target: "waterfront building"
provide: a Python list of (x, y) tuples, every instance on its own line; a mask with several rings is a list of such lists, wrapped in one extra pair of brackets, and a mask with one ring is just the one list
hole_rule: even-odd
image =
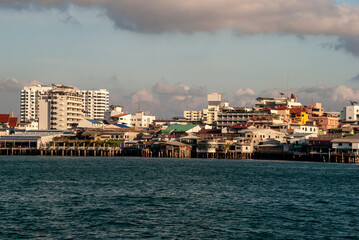
[[(30, 122), (34, 121), (39, 122), (39, 129), (65, 129), (65, 114), (68, 114), (67, 118), (69, 124), (77, 123), (80, 115), (89, 119), (104, 119), (104, 114), (109, 108), (109, 93), (106, 89), (94, 90), (84, 90), (82, 91), (73, 87), (56, 84), (52, 84), (52, 86), (46, 86), (39, 84), (24, 87), (21, 91), (20, 104), (20, 122)], [(79, 101), (79, 97), (81, 97), (81, 104)], [(57, 106), (57, 102), (62, 105)], [(55, 114), (57, 119), (53, 119)], [(67, 109), (65, 109), (65, 104), (66, 102)]]
[(143, 112), (136, 112), (135, 114), (131, 116), (131, 127), (136, 128), (149, 128), (152, 124), (155, 119), (156, 119), (155, 116), (150, 115), (146, 114)]
[(201, 129), (202, 128), (198, 125), (186, 125), (176, 124), (165, 128), (167, 129), (160, 131), (164, 134), (169, 135), (181, 136), (185, 134), (187, 134), (198, 133)]
[(10, 148), (27, 149), (38, 149), (43, 145), (45, 145), (52, 141), (56, 137), (58, 137), (63, 136), (63, 132), (57, 131), (29, 131), (25, 132), (21, 132), (5, 136), (1, 136), (0, 139), (0, 150), (1, 148), (5, 148), (12, 149)]
[(20, 122), (30, 122), (34, 120), (38, 121), (39, 111), (39, 97), (40, 95), (45, 93), (52, 89), (52, 87), (47, 86), (39, 84), (35, 84), (30, 86), (26, 86), (21, 90), (20, 99)]
[(218, 114), (221, 110), (230, 108), (228, 103), (227, 102), (223, 102), (223, 98), (222, 94), (218, 93), (209, 93), (207, 96), (208, 104), (207, 108), (200, 111), (184, 111), (184, 118), (185, 118), (190, 121), (201, 121), (204, 123), (212, 125), (212, 124), (216, 124), (218, 119)]
[(333, 139), (331, 142), (332, 144), (332, 149), (334, 149), (335, 153), (355, 153), (355, 155), (358, 155), (359, 151), (359, 134), (355, 134), (357, 135), (340, 138)]
[(66, 130), (76, 126), (84, 118), (83, 107), (83, 96), (82, 92), (78, 90), (73, 87), (55, 84), (53, 84), (53, 88), (49, 91), (40, 97), (39, 120), (39, 129)]
[(227, 126), (242, 125), (246, 125), (251, 121), (256, 121), (255, 119), (259, 120), (262, 119), (262, 120), (266, 117), (272, 117), (272, 115), (267, 111), (256, 111), (252, 109), (254, 108), (234, 108), (230, 109), (223, 109), (218, 113), (217, 118), (217, 128), (222, 128)]
[(84, 117), (89, 119), (102, 120), (105, 118), (105, 112), (109, 110), (109, 92), (105, 89), (100, 89), (98, 90), (82, 90), (83, 97)]
[(340, 115), (341, 119), (342, 122), (345, 123), (354, 124), (358, 124), (359, 118), (359, 106), (356, 102), (352, 102), (351, 105), (348, 105), (344, 107)]

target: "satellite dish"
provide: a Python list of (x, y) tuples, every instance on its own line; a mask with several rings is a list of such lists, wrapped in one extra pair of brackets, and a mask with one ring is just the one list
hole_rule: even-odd
[(351, 105), (357, 105), (359, 103), (355, 101), (350, 101)]

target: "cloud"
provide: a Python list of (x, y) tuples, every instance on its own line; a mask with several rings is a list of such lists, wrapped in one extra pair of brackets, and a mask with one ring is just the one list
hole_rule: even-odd
[[(158, 82), (151, 87), (146, 89), (142, 89), (128, 95), (116, 96), (111, 97), (112, 104), (117, 104), (124, 105), (126, 110), (131, 113), (138, 110), (138, 99), (140, 99), (140, 110), (151, 113), (159, 117), (166, 118), (170, 118), (174, 116), (182, 116), (184, 110), (201, 110), (207, 107), (207, 89), (204, 87), (191, 87), (180, 84), (172, 84), (165, 82)], [(320, 85), (310, 87), (305, 87), (292, 89), (285, 94), (289, 96), (292, 93), (297, 97), (298, 101), (305, 105), (309, 105), (312, 102), (321, 102), (326, 111), (339, 111), (350, 101), (359, 101), (359, 89), (350, 87), (343, 85), (332, 86)], [(279, 97), (283, 89), (275, 88), (257, 92), (250, 88), (237, 88), (229, 98), (229, 105), (233, 107), (253, 107), (257, 97)]]
[(0, 78), (0, 90), (7, 91), (18, 90), (24, 87), (25, 85), (25, 84), (18, 81), (17, 79), (13, 78)]
[(183, 0), (179, 1), (163, 0), (151, 0), (150, 4), (144, 0), (0, 0), (0, 6), (15, 9), (36, 9), (57, 8), (62, 10), (71, 5), (87, 8), (100, 8), (115, 23), (117, 27), (134, 31), (152, 33), (177, 32), (191, 33), (196, 32), (214, 32), (228, 29), (240, 34), (277, 33), (285, 33), (299, 35), (324, 35), (355, 36), (359, 35), (359, 8), (345, 3), (338, 4), (331, 0), (255, 0)]
[[(307, 105), (311, 102), (321, 102), (325, 108), (325, 111), (340, 111), (350, 100), (355, 101), (359, 101), (359, 89), (354, 88), (345, 86), (344, 85), (332, 86), (319, 85), (314, 87), (306, 87), (295, 89), (291, 89), (290, 93), (294, 93), (300, 103), (301, 101), (303, 105)], [(272, 90), (267, 90), (260, 93), (260, 96), (273, 97), (278, 97), (280, 92), (284, 90), (278, 89), (270, 89)]]
[(250, 88), (239, 88), (233, 92), (233, 96), (232, 103), (228, 103), (232, 106), (253, 106), (255, 102), (256, 94), (254, 90)]
[(28, 83), (21, 82), (19, 81), (15, 78), (0, 78), (0, 113), (6, 113), (13, 112), (16, 117), (19, 113), (19, 110), (20, 90), (25, 86), (36, 84), (40, 84), (36, 81), (32, 81)]
[(351, 77), (351, 81), (355, 81), (353, 82), (359, 81), (359, 74), (358, 74), (352, 78)]
[(336, 50), (343, 50), (348, 53), (351, 54), (356, 57), (359, 57), (359, 37), (347, 36), (345, 37), (340, 37), (337, 42), (337, 43), (329, 45), (329, 47), (331, 47), (335, 49)]
[(207, 90), (203, 87), (190, 87), (183, 84), (171, 84), (167, 82), (157, 82), (151, 87), (142, 89), (126, 95), (110, 97), (112, 104), (119, 104), (125, 106), (126, 111), (131, 112), (137, 111), (139, 107), (141, 111), (148, 112), (162, 118), (170, 118), (174, 116), (183, 116), (183, 110), (201, 110), (206, 107), (206, 98)]

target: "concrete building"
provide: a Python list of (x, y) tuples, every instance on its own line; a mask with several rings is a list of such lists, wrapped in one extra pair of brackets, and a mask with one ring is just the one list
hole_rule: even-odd
[(268, 129), (264, 129), (248, 128), (239, 132), (239, 137), (236, 138), (238, 144), (249, 143), (256, 145), (260, 143), (261, 142), (266, 141), (270, 139), (273, 139), (278, 141), (283, 142), (285, 134), (274, 130)]
[(105, 89), (101, 89), (97, 90), (82, 90), (83, 98), (84, 113), (84, 117), (89, 119), (102, 120), (105, 118), (105, 112), (109, 110), (109, 92)]
[(229, 109), (229, 107), (228, 103), (224, 102), (223, 103), (223, 98), (222, 94), (218, 93), (209, 93), (207, 96), (208, 104), (207, 109), (203, 109), (202, 111), (184, 111), (184, 116), (187, 120), (192, 121), (201, 121), (207, 124), (216, 124), (218, 117), (218, 113), (223, 109)]
[(107, 111), (105, 112), (104, 117), (105, 119), (109, 119), (113, 116), (124, 114), (124, 110), (123, 106), (117, 105), (111, 105)]
[(131, 127), (136, 128), (148, 128), (152, 123), (155, 119), (155, 116), (149, 115), (147, 115), (143, 112), (136, 112), (135, 114), (131, 116)]
[(315, 117), (319, 117), (323, 116), (324, 112), (324, 108), (323, 110), (322, 105), (321, 103), (309, 103), (311, 104), (307, 107), (309, 118), (310, 119)]
[[(86, 90), (82, 91), (75, 88), (57, 84), (52, 84), (52, 86), (46, 86), (38, 84), (37, 85), (27, 86), (21, 90), (20, 105), (20, 122), (30, 122), (34, 121), (39, 122), (39, 129), (65, 129), (65, 125), (69, 124), (78, 123), (80, 115), (91, 119), (104, 119), (104, 114), (109, 108), (109, 93), (106, 89), (94, 90)], [(66, 114), (66, 124), (63, 122), (65, 121), (64, 114)], [(79, 101), (79, 97), (81, 97), (81, 102)]]
[(52, 141), (56, 137), (58, 137), (63, 136), (63, 132), (55, 131), (30, 131), (28, 132), (23, 132), (5, 136), (0, 137), (0, 149), (3, 148), (14, 148), (23, 149), (27, 148), (32, 149), (38, 149), (43, 145), (47, 144)]
[(203, 111), (184, 111), (184, 116), (187, 120), (192, 121), (202, 121), (203, 119)]
[(321, 128), (321, 129), (325, 129), (325, 130), (329, 129), (333, 129), (338, 128), (339, 124), (339, 118), (338, 116), (334, 116), (329, 114), (324, 114), (323, 116), (317, 117), (312, 117), (311, 120), (314, 120), (317, 126)]
[(269, 113), (264, 111), (255, 111), (251, 108), (235, 108), (231, 109), (224, 109), (218, 113), (217, 118), (217, 127), (220, 128), (228, 126), (241, 125), (247, 125), (250, 120), (254, 119), (258, 119), (266, 117), (271, 117), (273, 116)]
[(82, 119), (78, 124), (77, 128), (102, 128), (104, 127), (104, 123), (97, 120), (91, 119)]
[(21, 90), (20, 99), (20, 122), (30, 122), (34, 120), (38, 121), (39, 107), (39, 97), (41, 94), (45, 94), (47, 92), (52, 89), (52, 87), (46, 86), (39, 84), (35, 84), (31, 86), (26, 86)]
[(357, 125), (359, 118), (359, 105), (353, 102), (351, 105), (348, 105), (344, 107), (341, 113), (341, 118), (342, 122), (347, 123), (354, 124), (356, 123)]
[(296, 100), (298, 99), (293, 95), (295, 94), (291, 94), (291, 97), (270, 98), (266, 97), (258, 97), (256, 100), (255, 107), (258, 108), (262, 109), (266, 107), (273, 109), (276, 108), (283, 106), (285, 106), (289, 108), (291, 108), (295, 106), (302, 106), (302, 104)]
[(131, 126), (131, 122), (132, 116), (131, 114), (118, 114), (120, 115), (115, 115), (110, 117), (110, 121), (113, 123), (121, 124), (125, 125), (129, 127)]
[(332, 147), (336, 153), (350, 153), (348, 152), (359, 154), (359, 135), (357, 134), (355, 135), (342, 138), (338, 138), (334, 139), (331, 141), (332, 145)]
[(73, 87), (61, 85), (53, 84), (53, 88), (49, 92), (44, 94), (41, 98), (40, 106), (39, 111), (39, 129), (64, 130), (70, 129), (75, 126), (84, 118), (83, 107), (83, 94), (78, 90)]

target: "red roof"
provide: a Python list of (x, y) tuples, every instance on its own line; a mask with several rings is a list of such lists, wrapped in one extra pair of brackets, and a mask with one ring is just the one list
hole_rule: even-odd
[(293, 106), (290, 110), (291, 115), (292, 113), (299, 114), (303, 112), (307, 112), (307, 109), (303, 106)]
[(198, 132), (201, 133), (216, 134), (221, 133), (221, 129), (202, 129)]
[(263, 110), (271, 110), (271, 108), (269, 107), (264, 107)]
[(10, 117), (8, 124), (9, 124), (9, 127), (13, 128), (17, 126), (18, 122), (18, 118), (16, 117)]
[(283, 105), (283, 106), (278, 107), (273, 110), (289, 110), (289, 108)]
[(10, 114), (0, 114), (0, 123), (8, 123), (10, 118)]
[(8, 124), (9, 127), (14, 128), (18, 123), (18, 118), (16, 117), (11, 117), (10, 114), (0, 114), (0, 123), (4, 124)]
[(248, 125), (238, 124), (237, 125), (231, 126), (231, 128), (238, 129), (246, 129), (252, 125)]

